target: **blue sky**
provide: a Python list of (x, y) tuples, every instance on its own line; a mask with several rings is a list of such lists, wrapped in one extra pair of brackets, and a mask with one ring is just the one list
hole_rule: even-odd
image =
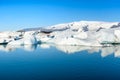
[(9, 30), (17, 30), (25, 28), (27, 28), (42, 27), (56, 24), (70, 22), (84, 20), (106, 21), (112, 21), (112, 22), (116, 21), (120, 21), (120, 0), (0, 0), (0, 31)]

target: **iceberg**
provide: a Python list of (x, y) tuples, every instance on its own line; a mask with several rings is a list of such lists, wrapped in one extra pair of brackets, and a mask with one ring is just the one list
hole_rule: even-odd
[(24, 34), (22, 39), (14, 40), (8, 43), (8, 45), (26, 45), (33, 44), (37, 44), (37, 40), (35, 36), (36, 35), (31, 34), (31, 32), (25, 32), (25, 34)]
[(120, 32), (120, 23), (118, 22), (112, 22), (94, 21), (77, 21), (79, 22), (74, 22), (61, 24), (50, 26), (49, 27), (25, 29), (16, 31), (12, 31), (2, 32), (0, 34), (0, 43), (8, 43), (8, 45), (27, 45), (36, 44), (40, 42), (41, 43), (46, 43), (58, 45), (75, 45), (92, 46), (113, 46), (115, 44), (119, 44), (120, 42), (120, 36), (119, 38)]
[(37, 44), (37, 40), (35, 36), (36, 35), (31, 34), (31, 32), (26, 32), (24, 35), (23, 40), (24, 44)]

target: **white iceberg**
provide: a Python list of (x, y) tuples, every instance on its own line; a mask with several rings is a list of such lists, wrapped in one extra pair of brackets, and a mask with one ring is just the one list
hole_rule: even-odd
[(16, 40), (14, 40), (8, 43), (8, 45), (26, 45), (33, 44), (37, 44), (37, 40), (35, 36), (36, 35), (31, 34), (31, 32), (25, 32), (25, 33), (22, 39)]
[(120, 23), (118, 22), (111, 22), (93, 21), (78, 21), (80, 22), (76, 22), (61, 24), (55, 25), (47, 27), (42, 28), (26, 29), (21, 30), (14, 32), (1, 32), (0, 35), (0, 43), (8, 43), (8, 45), (22, 45), (33, 44), (37, 44), (38, 42), (45, 43), (49, 43), (59, 45), (76, 45), (93, 46), (111, 46), (115, 43), (116, 44), (120, 43), (120, 36), (119, 38), (120, 32)]

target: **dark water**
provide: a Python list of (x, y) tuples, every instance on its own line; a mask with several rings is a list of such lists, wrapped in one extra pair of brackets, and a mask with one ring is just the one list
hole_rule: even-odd
[(120, 47), (119, 46), (109, 47), (94, 47), (74, 46), (57, 46), (51, 45), (51, 46), (44, 44), (40, 45), (36, 45), (16, 46), (5, 46), (1, 45), (0, 48), (0, 80), (120, 80), (120, 49), (119, 51)]

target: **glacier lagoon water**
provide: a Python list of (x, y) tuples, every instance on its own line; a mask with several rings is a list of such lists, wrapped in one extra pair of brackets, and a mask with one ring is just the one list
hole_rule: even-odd
[(106, 80), (119, 80), (120, 78), (120, 67), (119, 48), (120, 50), (119, 46), (109, 47), (94, 47), (74, 46), (58, 46), (52, 45), (42, 44), (40, 45), (32, 45), (16, 46), (12, 46), (0, 45), (0, 80), (81, 80)]

